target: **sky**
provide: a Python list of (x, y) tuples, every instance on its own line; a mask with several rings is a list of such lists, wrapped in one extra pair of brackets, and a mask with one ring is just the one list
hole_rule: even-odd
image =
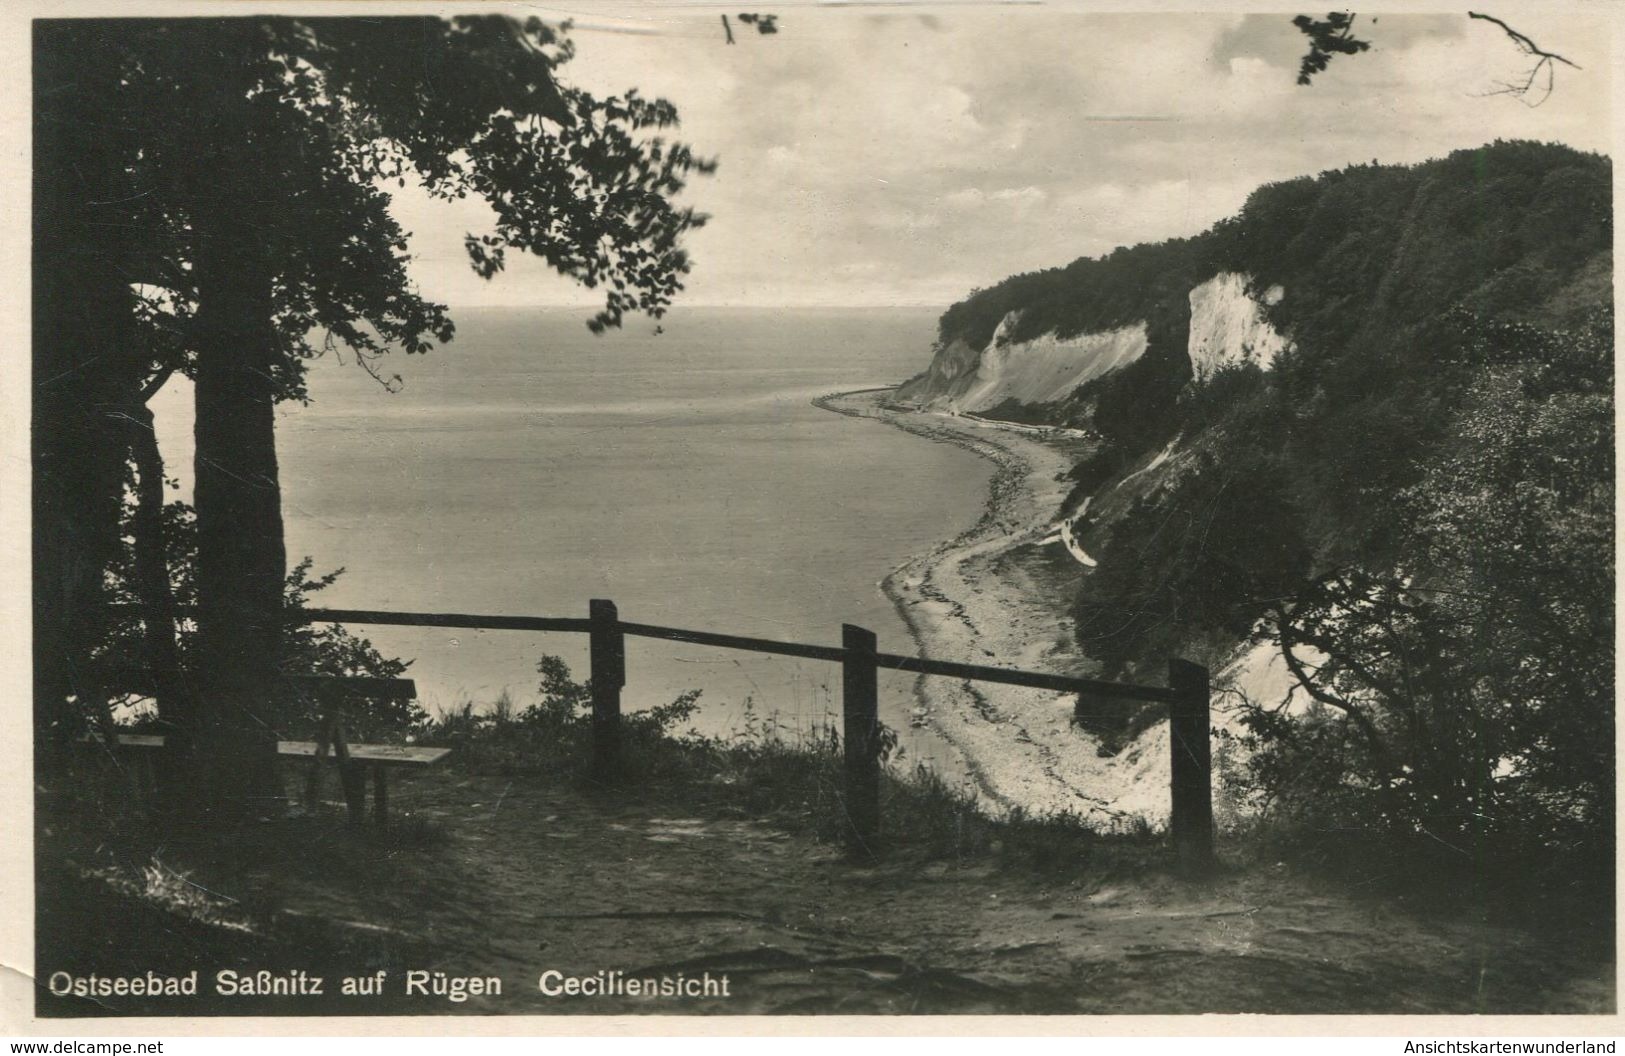
[[(561, 77), (600, 94), (634, 87), (676, 103), (683, 120), (678, 137), (721, 163), (715, 176), (696, 178), (682, 199), (713, 218), (688, 240), (695, 263), (680, 305), (947, 305), (1011, 274), (1055, 266), (1128, 244), (1194, 234), (1236, 211), (1258, 185), (1359, 162), (1410, 163), (1501, 138), (1532, 138), (1606, 152), (1610, 139), (1608, 21), (1577, 8), (1518, 5), (1501, 12), (1517, 29), (1583, 68), (1558, 67), (1554, 93), (1539, 107), (1494, 93), (1499, 82), (1523, 79), (1531, 65), (1499, 28), (1465, 15), (1360, 14), (1355, 31), (1374, 45), (1366, 54), (1338, 57), (1310, 88), (1294, 84), (1304, 39), (1283, 14), (1103, 14), (1029, 6), (778, 6), (780, 33), (764, 37), (735, 25), (736, 45), (725, 45), (718, 9), (704, 6), (622, 7), (585, 3), (534, 9), (547, 21), (573, 18), (577, 54)], [(413, 274), (426, 296), (455, 305), (591, 305), (598, 297), (561, 280), (536, 259), (512, 259), (507, 272), (487, 284), (467, 268), (463, 233), (483, 229), (488, 217), (478, 203), (440, 204), (411, 187), (396, 194), (396, 214), (412, 234)]]

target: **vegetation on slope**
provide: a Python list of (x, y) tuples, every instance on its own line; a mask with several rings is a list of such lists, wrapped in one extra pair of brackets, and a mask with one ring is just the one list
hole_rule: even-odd
[[(974, 339), (992, 314), (1019, 310), (1023, 334), (1121, 324), (1132, 289), (1153, 329), (1153, 353), (1048, 409), (1049, 421), (1091, 422), (1102, 445), (1074, 471), (1079, 491), (1120, 512), (1088, 529), (1087, 548), (1101, 563), (1081, 581), (1076, 612), (1079, 640), (1111, 676), (1182, 650), (1218, 656), (1241, 641), (1265, 641), (1283, 653), (1312, 707), (1285, 712), (1278, 701), (1251, 701), (1248, 765), (1230, 778), (1264, 813), (1347, 850), (1369, 837), (1425, 842), (1476, 868), (1492, 855), (1556, 862), (1565, 882), (1606, 877), (1613, 852), (1613, 328), (1610, 298), (1611, 174), (1608, 159), (1553, 145), (1503, 141), (1412, 167), (1360, 166), (1260, 188), (1239, 214), (1196, 239), (1130, 250), (982, 290), (943, 317), (944, 336)], [(1279, 284), (1287, 293), (1266, 315), (1295, 345), (1267, 371), (1241, 364), (1191, 385), (1180, 296), (1219, 270), (1246, 273), (1257, 291)], [(1173, 441), (1178, 456), (1113, 497), (1125, 474)], [(1162, 259), (1169, 283), (1151, 285), (1138, 265)]]

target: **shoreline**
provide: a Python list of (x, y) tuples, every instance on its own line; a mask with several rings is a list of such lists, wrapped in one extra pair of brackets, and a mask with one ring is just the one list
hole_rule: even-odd
[[(1072, 589), (1055, 572), (1056, 553), (1071, 561), (1063, 549), (1046, 547), (1071, 486), (1065, 476), (1089, 444), (1076, 433), (1035, 434), (1028, 430), (1006, 430), (992, 421), (886, 407), (889, 387), (828, 394), (813, 401), (816, 407), (846, 416), (871, 419), (931, 441), (962, 447), (996, 464), (981, 515), (971, 527), (903, 561), (878, 585), (900, 614), (921, 656), (1081, 675), (1093, 673), (1075, 643), (1069, 609)], [(1161, 722), (1115, 757), (1101, 757), (1096, 739), (1072, 726), (1072, 695), (921, 676), (915, 683), (916, 712), (960, 754), (976, 787), (995, 809), (1074, 813), (1107, 830), (1165, 821), (1167, 813), (1167, 725)]]
[[(957, 535), (905, 560), (876, 584), (903, 621), (918, 656), (931, 655), (929, 632), (898, 585), (898, 577), (916, 563), (928, 562), (959, 544), (971, 540), (993, 523), (999, 513), (999, 497), (1015, 486), (1027, 465), (996, 444), (978, 442), (974, 438), (931, 428), (926, 424), (905, 421), (884, 407), (876, 394), (895, 392), (895, 386), (835, 392), (812, 400), (815, 407), (849, 417), (879, 421), (931, 441), (959, 447), (996, 464), (978, 521)], [(957, 754), (971, 784), (1001, 812), (1018, 805), (1001, 794), (982, 765), (934, 718), (929, 682), (932, 676), (920, 675), (915, 678), (914, 691), (916, 706), (912, 715), (921, 717)], [(854, 398), (873, 397), (869, 407), (853, 406)]]

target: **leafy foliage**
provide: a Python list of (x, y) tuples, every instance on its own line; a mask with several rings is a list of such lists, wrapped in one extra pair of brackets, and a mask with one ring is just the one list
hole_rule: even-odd
[(770, 35), (778, 32), (776, 15), (770, 14), (742, 13), (737, 16), (742, 24), (755, 26), (761, 35)]
[[(284, 634), (280, 668), (298, 674), (395, 678), (406, 674), (412, 661), (384, 656), (369, 640), (335, 624), (292, 625)], [(416, 703), (406, 699), (352, 698), (345, 702), (346, 729), (357, 740), (399, 740), (424, 721), (425, 715)], [(177, 606), (196, 606), (196, 526), (192, 508), (179, 501), (165, 505), (163, 531), (170, 565), (171, 587)], [(111, 672), (139, 672), (147, 669), (148, 655), (137, 618), (120, 621), (97, 655), (97, 662)], [(261, 716), (285, 738), (313, 737), (320, 718), (316, 702), (302, 694), (283, 699)], [(313, 559), (307, 556), (289, 571), (283, 592), (287, 609), (307, 608), (309, 596), (331, 587), (345, 572), (342, 568), (320, 575), (312, 575)], [(113, 603), (137, 604), (140, 600), (134, 591), (134, 550), (128, 547), (108, 575), (108, 596)], [(197, 683), (189, 673), (196, 662), (195, 627), (190, 621), (179, 621), (176, 634), (184, 682)], [(122, 693), (120, 698), (145, 720), (155, 718), (139, 707), (145, 693)]]
[[(1600, 309), (1581, 329), (1562, 331), (1486, 321), (1463, 309), (1440, 320), (1458, 339), (1435, 347), (1434, 385), (1406, 390), (1410, 408), (1435, 407), (1443, 421), (1400, 438), (1407, 452), (1396, 464), (1357, 473), (1351, 464), (1393, 447), (1402, 402), (1376, 394), (1350, 407), (1326, 402), (1304, 412), (1291, 399), (1292, 372), (1215, 380), (1232, 402), (1215, 422), (1210, 394), (1196, 394), (1184, 408), (1199, 439), (1194, 465), (1133, 506), (1117, 525), (1077, 603), (1080, 640), (1110, 667), (1181, 648), (1206, 634), (1270, 641), (1313, 703), (1307, 713), (1279, 714), (1259, 701), (1247, 719), (1251, 732), (1246, 786), (1260, 804), (1334, 825), (1420, 836), (1473, 856), (1491, 847), (1528, 853), (1593, 846), (1613, 816), (1612, 706), (1614, 697), (1612, 312)], [(1357, 479), (1375, 510), (1341, 524), (1323, 516), (1323, 489)], [(1301, 434), (1330, 431), (1349, 449), (1334, 459)]]
[[(577, 738), (583, 741), (590, 735), (592, 699), (591, 679), (580, 682), (573, 681), (568, 665), (559, 657), (547, 654), (538, 662), (540, 700), (519, 714), (519, 724), (552, 736)], [(622, 733), (637, 742), (664, 736), (688, 721), (698, 708), (701, 690), (686, 690), (670, 702), (644, 710), (622, 714)]]
[[(592, 680), (575, 681), (565, 660), (548, 654), (537, 662), (539, 699), (516, 712), (505, 694), (493, 708), (477, 712), (472, 702), (421, 722), (416, 734), (421, 743), (458, 747), (460, 764), (506, 774), (571, 772), (591, 781), (603, 777), (590, 769), (593, 751)], [(670, 702), (640, 711), (622, 712), (619, 750), (626, 770), (645, 780), (657, 775), (650, 769), (670, 764), (677, 758), (667, 748), (673, 739), (682, 740), (682, 728), (699, 708), (700, 690), (686, 690)]]
[(673, 204), (690, 174), (710, 173), (715, 165), (660, 134), (678, 123), (674, 105), (636, 92), (600, 98), (558, 79), (575, 50), (563, 30), (531, 19), (479, 16), (455, 18), (300, 18), (81, 20), (43, 24), (39, 44), (48, 78), (59, 72), (66, 85), (48, 94), (45, 119), (53, 129), (104, 129), (112, 138), (84, 154), (104, 167), (97, 177), (124, 194), (105, 194), (90, 210), (99, 232), (112, 219), (133, 236), (110, 247), (144, 283), (167, 292), (169, 327), (185, 335), (211, 216), (220, 199), (214, 160), (225, 151), (251, 152), (256, 188), (237, 188), (256, 221), (254, 239), (278, 268), (276, 326), (283, 354), (276, 362), (283, 398), (303, 397), (302, 362), (342, 346), (367, 362), (391, 346), (418, 353), (453, 336), (444, 307), (421, 300), (406, 277), (407, 235), (391, 215), (387, 185), (418, 179), (436, 197), (449, 200), (478, 196), (494, 208), (493, 228), (466, 236), (471, 264), (487, 278), (502, 270), (508, 249), (535, 252), (563, 275), (605, 290), (604, 308), (591, 320), (594, 329), (618, 325), (628, 310), (662, 315), (690, 265), (678, 242), (705, 217)]
[(1214, 629), (1236, 638), (1249, 633), (1260, 601), (1292, 589), (1310, 564), (1301, 522), (1288, 498), (1290, 480), (1279, 457), (1259, 448), (1242, 447), (1222, 459), (1204, 452), (1197, 466), (1165, 493), (1139, 499), (1114, 527), (1109, 556), (1089, 578), (1074, 609), (1079, 641), (1090, 655), (1119, 671), (1140, 657), (1168, 656), (1193, 635)]
[(1008, 333), (1009, 341), (1020, 342), (1051, 332), (1062, 338), (1124, 326), (1145, 319), (1150, 306), (1186, 297), (1199, 263), (1192, 240), (1173, 240), (1121, 248), (1102, 258), (1081, 258), (1066, 266), (1013, 276), (990, 288), (976, 291), (949, 308), (939, 320), (939, 343), (945, 345), (957, 339), (977, 348), (986, 346), (1005, 315), (1018, 312), (1016, 327)]
[(1352, 55), (1368, 50), (1370, 43), (1352, 36), (1352, 27), (1356, 16), (1348, 12), (1332, 12), (1323, 20), (1317, 20), (1305, 15), (1296, 16), (1291, 23), (1309, 39), (1309, 50), (1301, 60), (1297, 83), (1303, 86), (1311, 85), (1314, 76), (1326, 69), (1334, 56), (1340, 54)]

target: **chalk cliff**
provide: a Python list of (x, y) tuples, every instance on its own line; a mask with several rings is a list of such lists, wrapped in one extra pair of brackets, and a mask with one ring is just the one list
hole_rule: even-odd
[(1264, 318), (1263, 307), (1279, 304), (1285, 292), (1280, 285), (1273, 286), (1257, 301), (1247, 293), (1248, 277), (1234, 272), (1222, 272), (1191, 290), (1189, 296), (1190, 318), (1187, 350), (1195, 377), (1207, 377), (1223, 365), (1248, 360), (1267, 369), (1288, 343)]
[[(927, 370), (899, 387), (894, 400), (901, 405), (952, 413), (981, 413), (1011, 402), (1029, 405), (1053, 404), (1070, 398), (1079, 387), (1139, 360), (1148, 349), (1148, 327), (1144, 320), (1109, 329), (1060, 338), (1053, 332), (1022, 340), (1015, 339), (1022, 312), (1014, 309), (1003, 317), (985, 347), (977, 349), (961, 337), (940, 345)], [(1236, 272), (1221, 272), (1188, 290), (1189, 317), (1187, 351), (1194, 377), (1204, 378), (1225, 364), (1248, 361), (1267, 368), (1288, 342), (1265, 318), (1265, 307), (1280, 303), (1285, 291), (1277, 284), (1257, 300), (1248, 292), (1249, 277)]]
[(1027, 341), (1013, 341), (1010, 336), (1020, 316), (1011, 312), (1000, 324), (988, 346), (975, 352), (961, 340), (940, 351), (927, 373), (905, 384), (897, 392), (898, 403), (955, 413), (986, 411), (1011, 399), (1024, 404), (1048, 404), (1068, 397), (1078, 386), (1138, 359), (1148, 346), (1144, 322), (1106, 331), (1059, 339), (1053, 332)]

